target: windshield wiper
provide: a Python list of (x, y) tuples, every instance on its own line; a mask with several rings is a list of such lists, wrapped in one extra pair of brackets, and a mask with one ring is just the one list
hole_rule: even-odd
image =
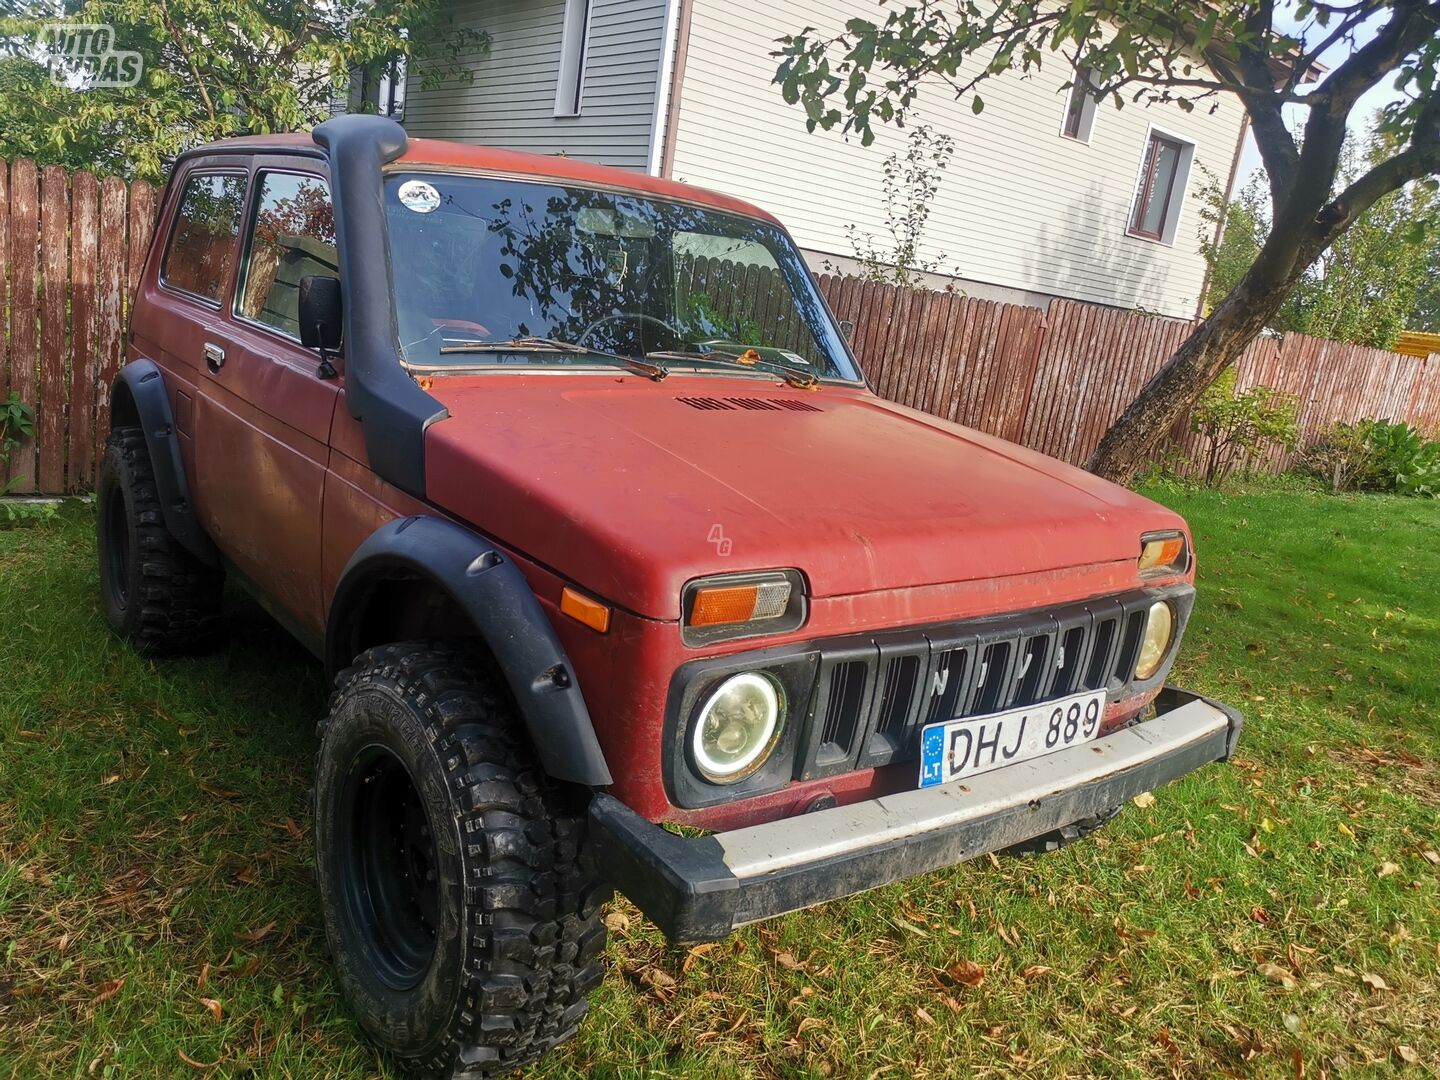
[(639, 358), (546, 337), (523, 336), (510, 339), (495, 341), (456, 341), (440, 346), (439, 354), (467, 354), (493, 352), (549, 352), (576, 355), (598, 356), (613, 360), (658, 382), (669, 373), (665, 365), (653, 364)]
[(660, 350), (646, 353), (646, 359), (675, 360), (695, 360), (723, 364), (745, 370), (762, 370), (779, 376), (789, 385), (803, 389), (817, 388), (821, 381), (813, 372), (805, 371), (778, 362), (759, 359), (752, 361), (743, 361), (737, 356), (729, 353), (713, 351)]

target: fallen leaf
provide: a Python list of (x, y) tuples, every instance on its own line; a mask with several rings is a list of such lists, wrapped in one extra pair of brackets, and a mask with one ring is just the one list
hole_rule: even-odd
[(1382, 991), (1390, 989), (1387, 983), (1381, 976), (1371, 973), (1363, 973), (1360, 977), (1362, 982), (1373, 991)]
[(1396, 1054), (1401, 1060), (1407, 1064), (1413, 1065), (1419, 1063), (1420, 1057), (1418, 1053), (1413, 1047), (1403, 1044), (1398, 1044), (1395, 1048)]
[(1381, 864), (1377, 871), (1377, 876), (1382, 878), (1391, 875), (1400, 871), (1400, 866), (1394, 862), (1386, 861)]
[(922, 1007), (917, 1007), (915, 1013), (917, 1018), (927, 1025), (933, 1026), (935, 1022), (934, 1018)]
[(779, 966), (788, 970), (805, 970), (805, 965), (797, 960), (792, 954), (782, 951), (778, 951), (773, 954), (773, 959)]
[(1038, 978), (1049, 974), (1053, 971), (1050, 967), (1041, 965), (1030, 965), (1023, 969), (1021, 973), (1022, 977), (1028, 979)]
[(184, 1051), (177, 1048), (177, 1054), (182, 1061), (193, 1068), (201, 1070), (210, 1070), (216, 1068), (228, 1059), (229, 1055), (228, 1052), (213, 1062), (207, 1063), (198, 1060), (187, 1055)]
[(1433, 865), (1440, 865), (1440, 852), (1433, 850), (1425, 850), (1420, 852), (1422, 858)]
[(1257, 966), (1258, 973), (1270, 980), (1279, 983), (1286, 990), (1296, 989), (1297, 983), (1290, 971), (1274, 963), (1266, 962)]
[(125, 978), (122, 977), (105, 982), (92, 1002), (97, 1003), (104, 1002), (118, 993), (125, 983)]
[(604, 924), (611, 933), (622, 933), (628, 930), (631, 924), (630, 917), (621, 911), (611, 911), (605, 915), (603, 920)]
[(662, 990), (674, 988), (677, 984), (676, 980), (666, 972), (658, 968), (648, 968), (644, 973), (643, 980), (653, 987)]
[(222, 1020), (223, 1016), (223, 1007), (220, 1001), (210, 998), (199, 998), (200, 1003), (212, 1016), (214, 1020), (218, 1022)]
[(202, 967), (201, 971), (197, 979), (197, 989), (204, 990), (208, 983), (211, 966), (209, 963), (205, 963)]
[(271, 933), (276, 928), (276, 921), (272, 921), (258, 929), (250, 932), (237, 935), (238, 940), (253, 944), (259, 942)]
[(682, 971), (688, 973), (696, 961), (719, 946), (719, 942), (709, 942), (694, 946), (689, 950), (682, 964)]
[(980, 965), (970, 960), (963, 960), (947, 969), (948, 973), (958, 982), (970, 988), (978, 988), (985, 981), (985, 969)]
[(1156, 798), (1152, 792), (1147, 791), (1140, 793), (1133, 797), (1132, 802), (1136, 807), (1143, 809), (1153, 807), (1156, 803)]
[(216, 798), (227, 800), (233, 800), (241, 797), (241, 793), (233, 790), (218, 787), (202, 781), (199, 786), (202, 791)]
[(1344, 822), (1337, 823), (1337, 831), (1349, 838), (1354, 839), (1356, 836), (1355, 832)]

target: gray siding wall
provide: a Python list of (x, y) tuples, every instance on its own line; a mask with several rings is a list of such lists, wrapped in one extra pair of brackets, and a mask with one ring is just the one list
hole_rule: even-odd
[(408, 86), (404, 126), (413, 136), (442, 138), (546, 154), (559, 154), (643, 171), (647, 166), (664, 29), (665, 0), (593, 0), (580, 116), (555, 117), (554, 106), (560, 59), (564, 0), (475, 0), (453, 6), (457, 22), (485, 30), (491, 37), (490, 55), (473, 57), (474, 81), (469, 85), (454, 83), (428, 89), (413, 75)]

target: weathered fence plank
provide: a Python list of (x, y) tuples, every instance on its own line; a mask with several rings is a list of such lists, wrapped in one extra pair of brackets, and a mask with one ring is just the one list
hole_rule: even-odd
[(72, 365), (69, 395), (68, 459), (66, 490), (73, 492), (84, 490), (91, 485), (94, 467), (95, 419), (95, 396), (97, 365), (94, 330), (96, 277), (98, 250), (99, 184), (89, 172), (78, 172), (73, 176), (71, 198), (71, 317)]
[(123, 355), (124, 307), (127, 295), (125, 281), (126, 187), (118, 178), (110, 177), (102, 182), (100, 197), (100, 232), (98, 243), (95, 300), (95, 352), (98, 374), (96, 419), (97, 433), (96, 461), (98, 465), (103, 448), (102, 441), (109, 427), (109, 390), (120, 368)]
[(68, 333), (68, 238), (69, 222), (68, 173), (63, 167), (52, 165), (44, 168), (41, 179), (41, 278), (39, 391), (37, 412), (38, 490), (50, 492), (64, 490), (66, 386), (69, 364)]
[[(33, 407), (36, 400), (38, 347), (37, 338), (36, 278), (39, 235), (39, 205), (38, 174), (32, 161), (21, 160), (14, 163), (11, 173), (10, 226), (10, 354), (8, 390)], [(25, 440), (12, 450), (6, 480), (16, 482), (15, 490), (28, 492), (36, 489), (36, 453), (33, 441)]]

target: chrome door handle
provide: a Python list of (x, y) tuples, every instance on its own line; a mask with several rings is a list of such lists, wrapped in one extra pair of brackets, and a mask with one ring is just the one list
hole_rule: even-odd
[(217, 372), (225, 365), (225, 351), (219, 346), (208, 342), (203, 345), (204, 358), (208, 368), (212, 373)]

